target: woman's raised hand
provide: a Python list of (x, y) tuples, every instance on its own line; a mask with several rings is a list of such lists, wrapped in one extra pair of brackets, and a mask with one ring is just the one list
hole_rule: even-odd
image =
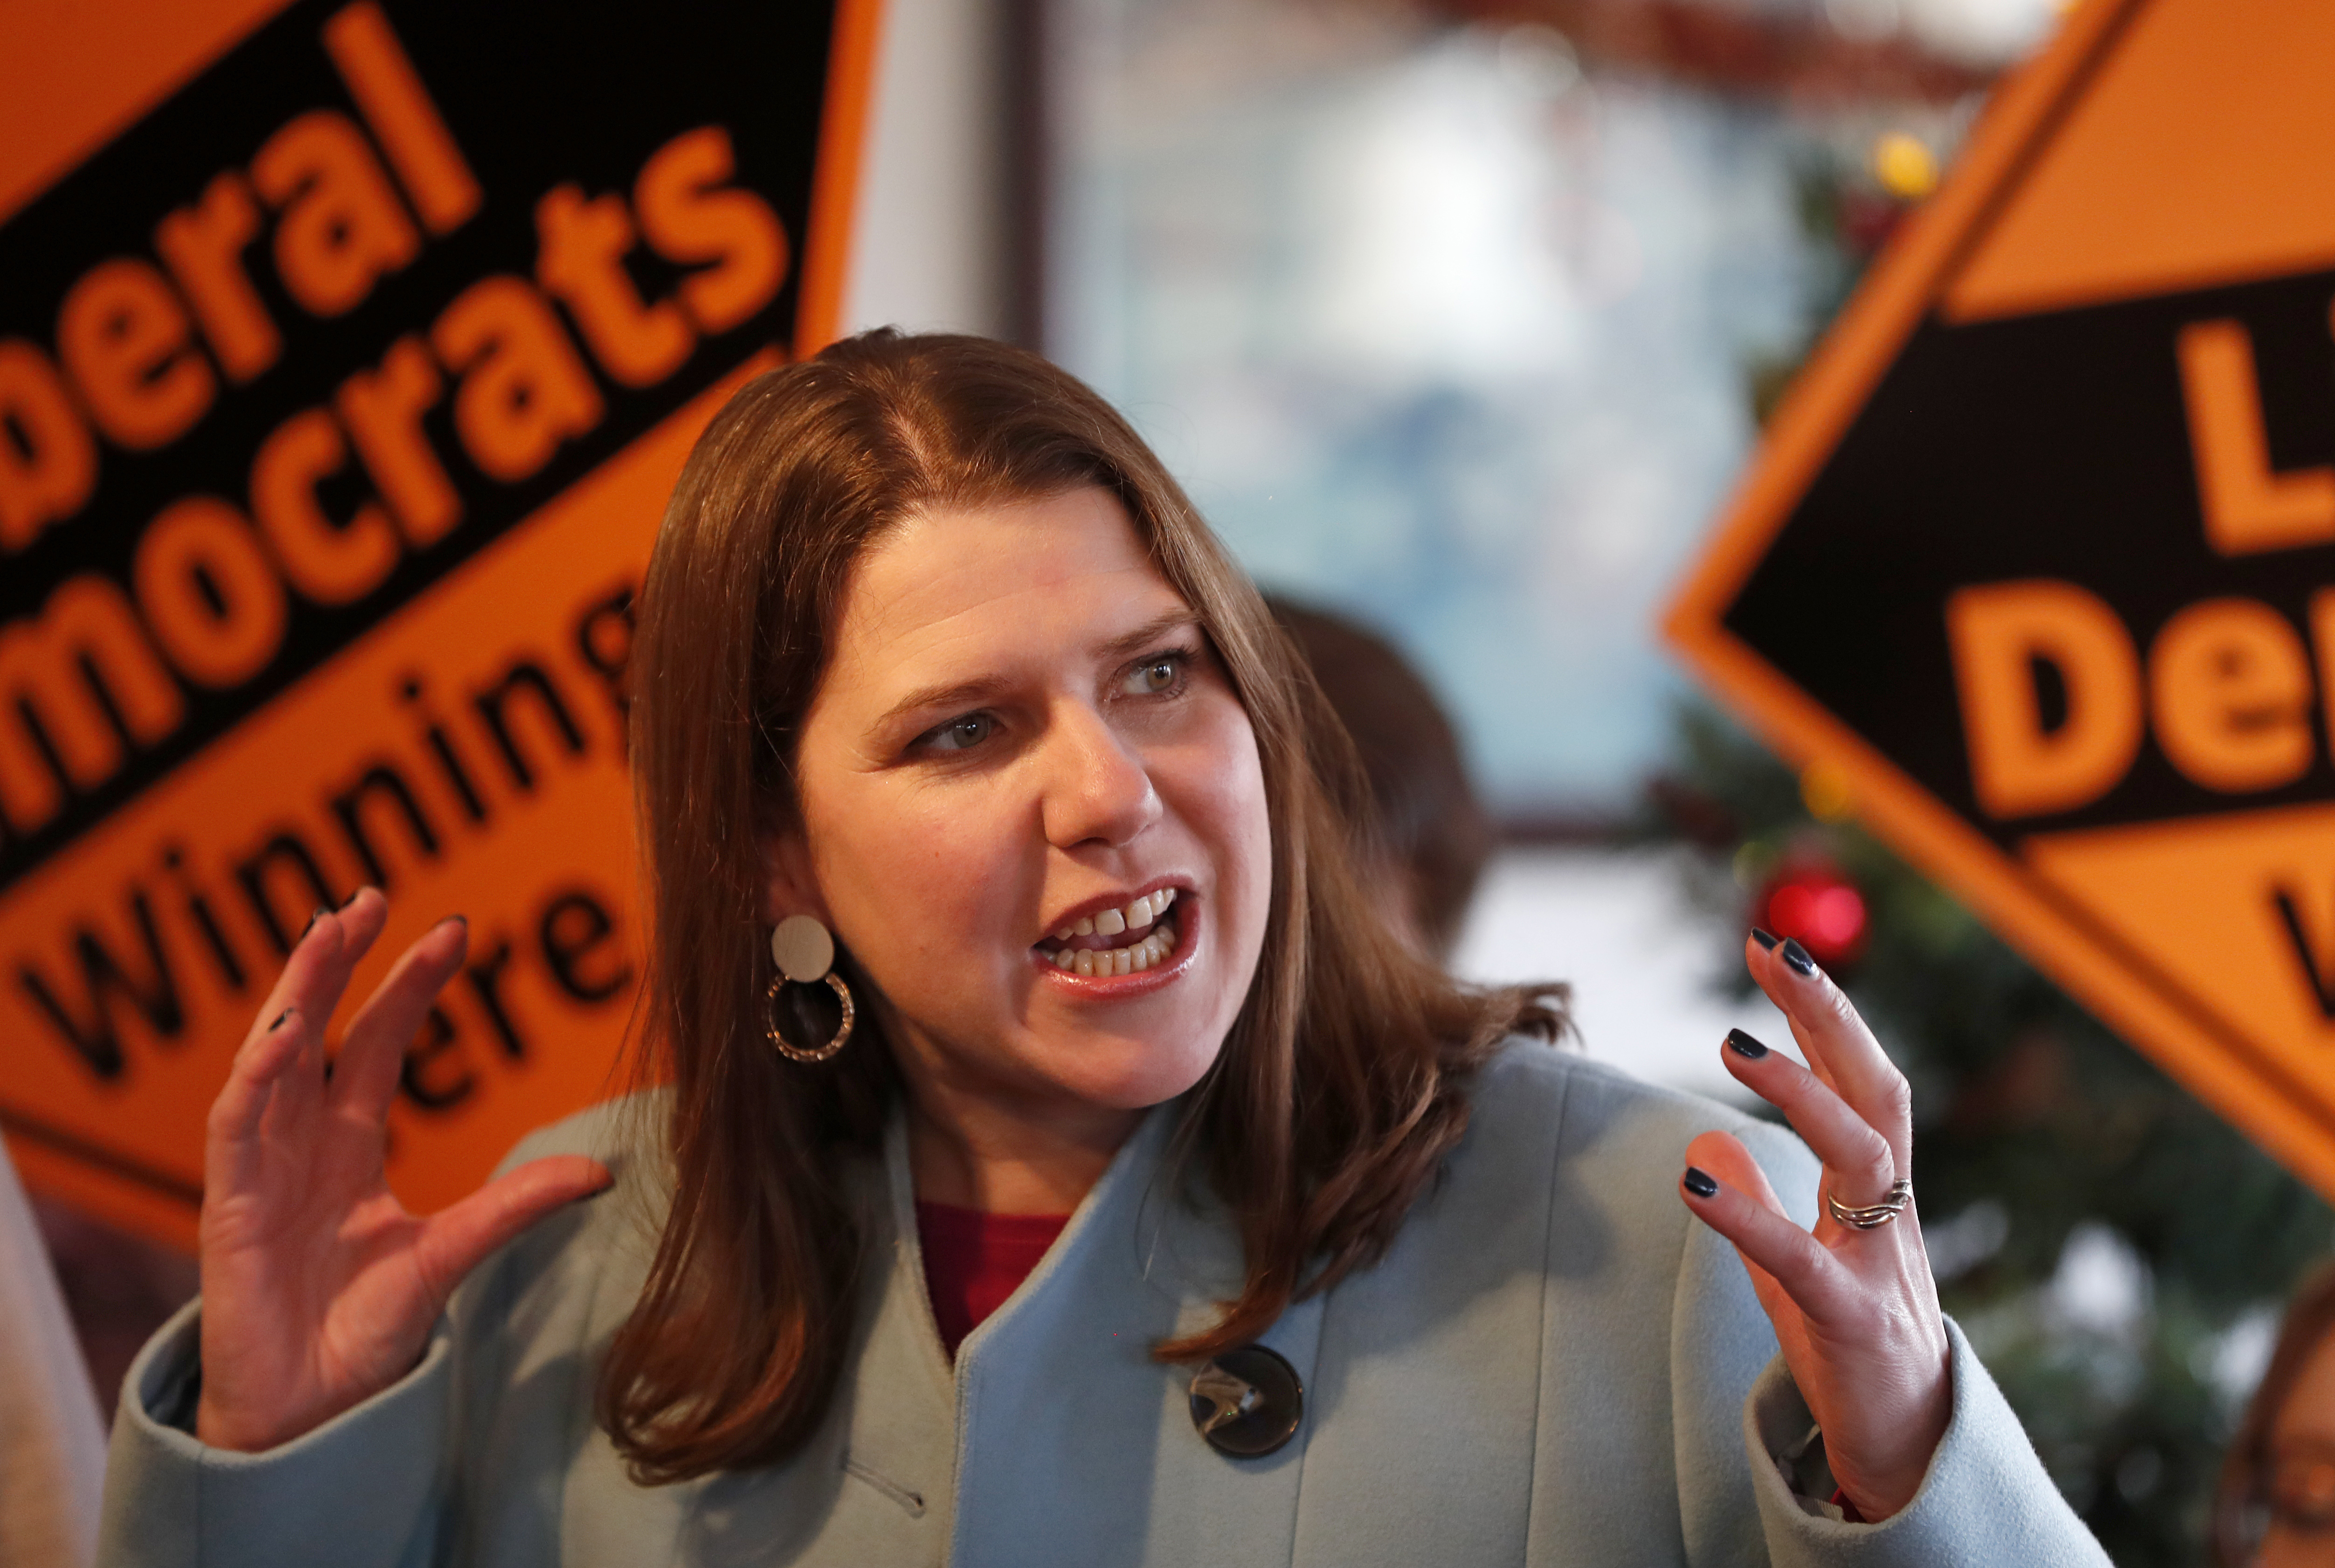
[(1877, 1523), (1904, 1506), (1916, 1492), (1947, 1426), (1952, 1403), (1948, 1341), (1915, 1211), (1909, 1203), (1895, 1220), (1865, 1230), (1840, 1223), (1824, 1198), (1853, 1210), (1881, 1205), (1913, 1168), (1909, 1088), (1846, 997), (1794, 941), (1771, 949), (1747, 939), (1747, 960), (1753, 978), (1788, 1018), (1808, 1068), (1734, 1036), (1721, 1053), (1734, 1077), (1780, 1110), (1823, 1162), (1820, 1217), (1812, 1234), (1788, 1218), (1759, 1167), (1736, 1137), (1706, 1132), (1689, 1144), (1683, 1193), (1691, 1209), (1734, 1244), (1773, 1323), (1795, 1381), (1820, 1428), (1834, 1476), (1863, 1518)]
[(257, 1452), (303, 1434), (395, 1382), (415, 1366), (448, 1296), (477, 1263), (553, 1208), (606, 1187), (610, 1176), (597, 1162), (576, 1156), (540, 1158), (507, 1174), (447, 1210), (423, 1219), (408, 1213), (385, 1183), (386, 1118), (404, 1059), (435, 995), (462, 963), (468, 931), (459, 917), (441, 922), (413, 944), (350, 1021), (336, 1060), (327, 1070), (324, 1030), (354, 970), (386, 924), (386, 899), (368, 887), (338, 912), (321, 911), (290, 957), (209, 1114), (200, 1231), (202, 1380), (196, 1435), (212, 1447)]

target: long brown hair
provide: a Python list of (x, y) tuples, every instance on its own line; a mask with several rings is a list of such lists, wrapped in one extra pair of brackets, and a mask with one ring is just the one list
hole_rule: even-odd
[(2335, 1328), (2335, 1261), (2320, 1264), (2297, 1287), (2282, 1323), (2275, 1346), (2238, 1428), (2227, 1448), (2214, 1501), (2212, 1525), (2212, 1559), (2215, 1568), (2243, 1568), (2253, 1560), (2262, 1515), (2268, 1504), (2273, 1458), (2271, 1445), (2273, 1429), (2307, 1363)]
[(982, 339), (875, 331), (749, 383), (713, 420), (683, 469), (644, 585), (631, 666), (633, 768), (653, 913), (644, 1071), (672, 1085), (663, 1140), (674, 1193), (644, 1291), (603, 1364), (597, 1413), (638, 1479), (654, 1484), (774, 1461), (805, 1439), (820, 1418), (846, 1356), (860, 1239), (838, 1167), (875, 1147), (900, 1081), (869, 1008), (848, 1050), (819, 1067), (784, 1060), (765, 1043), (761, 1009), (771, 964), (760, 923), (758, 834), (794, 821), (790, 771), (797, 729), (819, 680), (852, 565), (871, 542), (921, 509), (976, 508), (1098, 485), (1120, 500), (1157, 567), (1196, 613), (1250, 719), (1261, 756), (1274, 847), (1267, 934), (1252, 988), (1215, 1065), (1188, 1100), (1177, 1144), (1238, 1218), (1247, 1280), (1214, 1328), (1156, 1348), (1163, 1360), (1195, 1360), (1255, 1339), (1292, 1302), (1376, 1260), (1466, 1126), (1468, 1075), (1513, 1032), (1555, 1039), (1565, 1026), (1562, 987), (1472, 992), (1411, 955), (1371, 912), (1353, 876), (1343, 823), (1363, 791), (1352, 748), (1250, 584), (1139, 436), (1090, 389), (1033, 354)]

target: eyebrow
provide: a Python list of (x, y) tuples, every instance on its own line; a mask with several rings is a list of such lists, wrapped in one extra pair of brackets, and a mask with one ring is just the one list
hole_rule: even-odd
[[(916, 689), (891, 706), (878, 721), (878, 728), (888, 728), (907, 715), (925, 710), (977, 702), (996, 694), (1010, 683), (1003, 675), (984, 675), (967, 680)], [(1128, 657), (1143, 651), (1174, 631), (1199, 624), (1196, 613), (1180, 605), (1099, 646), (1095, 652), (1105, 659)]]
[(1102, 645), (1098, 652), (1107, 657), (1126, 657), (1142, 652), (1173, 631), (1197, 626), (1198, 619), (1196, 614), (1187, 607), (1180, 606), (1158, 616), (1123, 635)]

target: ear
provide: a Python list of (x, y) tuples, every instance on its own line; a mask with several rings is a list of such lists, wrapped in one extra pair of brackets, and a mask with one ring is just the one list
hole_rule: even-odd
[(760, 912), (764, 924), (773, 926), (793, 915), (809, 915), (832, 926), (814, 875), (808, 844), (800, 827), (766, 825), (757, 833), (757, 849), (762, 875), (760, 894)]

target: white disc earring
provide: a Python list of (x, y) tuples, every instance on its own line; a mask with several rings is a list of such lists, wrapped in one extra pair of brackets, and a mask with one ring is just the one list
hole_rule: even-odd
[[(774, 1049), (792, 1060), (809, 1063), (828, 1060), (841, 1050), (854, 1030), (855, 1004), (848, 985), (833, 970), (835, 943), (826, 925), (812, 916), (796, 915), (780, 923), (770, 934), (770, 953), (778, 970), (766, 994), (767, 1036)], [(799, 1047), (789, 1041), (780, 1031), (777, 1005), (784, 984), (817, 984), (822, 982), (831, 988), (841, 1004), (840, 1022), (831, 1037), (815, 1047)]]

